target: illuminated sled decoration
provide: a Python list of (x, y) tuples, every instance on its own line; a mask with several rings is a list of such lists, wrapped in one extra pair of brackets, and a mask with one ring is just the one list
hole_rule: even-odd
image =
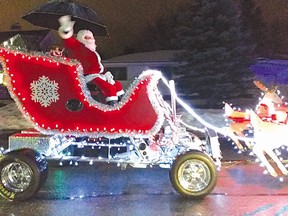
[(157, 71), (147, 71), (138, 77), (127, 92), (120, 103), (112, 107), (93, 100), (86, 86), (81, 65), (74, 61), (60, 57), (60, 62), (45, 56), (36, 56), (24, 53), (10, 51), (2, 49), (0, 52), (5, 73), (10, 79), (8, 85), (9, 91), (26, 118), (31, 122), (35, 129), (44, 134), (57, 134), (99, 136), (107, 135), (120, 136), (124, 134), (154, 135), (159, 131), (164, 119), (159, 103), (156, 98), (159, 93), (156, 88), (158, 81), (161, 77), (161, 73)]
[[(0, 156), (0, 195), (10, 200), (25, 200), (34, 195), (47, 178), (47, 167), (46, 158), (59, 160), (60, 165), (69, 160), (71, 164), (81, 162), (110, 162), (116, 163), (124, 169), (128, 165), (141, 168), (157, 165), (164, 168), (170, 168), (170, 179), (172, 185), (178, 193), (191, 198), (202, 197), (210, 193), (216, 185), (217, 179), (216, 165), (220, 166), (221, 154), (217, 137), (212, 131), (195, 128), (184, 123), (176, 113), (176, 101), (180, 104), (194, 116), (199, 119), (191, 109), (177, 97), (172, 80), (169, 85), (159, 71), (151, 70), (143, 72), (131, 85), (120, 102), (114, 106), (103, 104), (93, 99), (86, 86), (81, 65), (77, 61), (62, 57), (52, 57), (42, 53), (29, 53), (1, 48), (0, 57), (4, 70), (9, 92), (17, 104), (21, 112), (32, 124), (37, 131), (23, 131), (9, 137), (9, 149)], [(167, 85), (171, 92), (171, 106), (164, 101), (157, 87), (157, 83), (160, 79)], [(96, 149), (99, 156), (88, 157), (76, 155), (73, 151), (75, 147), (87, 148), (91, 151)], [(203, 135), (202, 139), (194, 133)], [(8, 177), (15, 174), (14, 178)], [(25, 176), (20, 175), (25, 172)]]

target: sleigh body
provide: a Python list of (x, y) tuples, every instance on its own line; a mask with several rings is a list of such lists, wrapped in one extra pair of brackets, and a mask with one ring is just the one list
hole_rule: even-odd
[(5, 76), (8, 77), (8, 89), (23, 115), (31, 122), (35, 129), (44, 134), (60, 134), (98, 136), (108, 135), (115, 136), (126, 134), (155, 135), (159, 130), (163, 122), (163, 113), (160, 108), (160, 104), (157, 89), (157, 84), (162, 74), (154, 70), (140, 75), (126, 92), (121, 102), (114, 106), (107, 105), (94, 100), (87, 88), (84, 78), (82, 66), (77, 61), (62, 57), (52, 58), (43, 54), (36, 55), (15, 51), (1, 49), (0, 53), (2, 65), (4, 66)]

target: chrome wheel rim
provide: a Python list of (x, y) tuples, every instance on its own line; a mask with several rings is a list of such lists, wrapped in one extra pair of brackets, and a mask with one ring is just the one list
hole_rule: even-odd
[(25, 191), (29, 186), (32, 180), (33, 175), (33, 171), (32, 170), (26, 163), (22, 162), (14, 162), (9, 164), (4, 167), (3, 168), (1, 172), (1, 181), (5, 188), (11, 192), (13, 192), (17, 193)]
[(180, 166), (178, 172), (178, 179), (181, 186), (186, 190), (190, 192), (198, 192), (204, 190), (209, 184), (211, 180), (211, 176), (209, 167), (202, 161), (195, 159), (190, 159), (192, 160), (187, 160), (183, 163)]

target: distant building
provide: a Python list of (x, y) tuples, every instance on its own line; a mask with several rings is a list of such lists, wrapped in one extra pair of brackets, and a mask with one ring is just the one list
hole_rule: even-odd
[[(161, 71), (164, 77), (169, 80), (172, 77), (173, 71), (179, 64), (178, 62), (174, 61), (175, 55), (182, 52), (178, 50), (161, 50), (159, 51), (148, 52), (140, 53), (130, 54), (112, 58), (103, 61), (105, 68), (113, 73), (115, 80), (119, 80), (123, 84), (123, 88), (128, 88), (133, 81), (138, 76), (144, 71), (149, 69), (153, 69)], [(160, 82), (159, 87), (163, 95), (168, 94), (167, 88)], [(3, 90), (0, 94), (0, 98), (7, 98), (8, 95)], [(32, 50), (38, 50), (41, 46), (41, 39), (36, 47)], [(25, 33), (23, 39), (26, 38), (31, 40), (31, 35), (27, 36)], [(42, 37), (42, 42), (48, 38)], [(0, 32), (0, 41), (1, 39), (1, 34), (3, 38), (3, 33)], [(30, 44), (29, 47), (33, 47)], [(0, 89), (3, 87), (0, 85)]]
[[(20, 25), (19, 27), (16, 23), (15, 25), (11, 26), (11, 31), (0, 32), (0, 42), (1, 46), (8, 47), (18, 47), (22, 49), (25, 49), (29, 51), (42, 51), (44, 52), (49, 51), (50, 47), (54, 44), (56, 40), (54, 34), (50, 31), (52, 30), (46, 30), (22, 31)], [(10, 96), (6, 87), (1, 84), (0, 85), (0, 99), (8, 99), (11, 97)], [(0, 64), (0, 79), (3, 75), (2, 67)]]
[(24, 49), (36, 51), (48, 51), (51, 46), (56, 43), (56, 38), (52, 31), (47, 29), (41, 30), (22, 31), (21, 29), (19, 30), (13, 30), (4, 32), (0, 32), (0, 44), (1, 44), (6, 47), (8, 46), (24, 48)]
[[(160, 50), (158, 51), (139, 53), (130, 54), (111, 58), (103, 61), (105, 68), (113, 73), (115, 79), (121, 81), (125, 89), (132, 83), (134, 79), (144, 71), (149, 69), (153, 69), (161, 71), (165, 78), (169, 80), (172, 76), (173, 70), (180, 64), (174, 60), (176, 54), (183, 52), (179, 50)], [(164, 87), (160, 84), (162, 86), (161, 89)]]

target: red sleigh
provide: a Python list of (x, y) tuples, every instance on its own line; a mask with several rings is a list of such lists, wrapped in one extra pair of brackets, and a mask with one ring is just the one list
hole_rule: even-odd
[(156, 85), (161, 77), (161, 73), (157, 71), (146, 71), (138, 77), (127, 91), (121, 101), (115, 106), (106, 105), (94, 100), (88, 90), (84, 79), (82, 66), (77, 61), (62, 57), (51, 57), (47, 55), (37, 53), (31, 54), (9, 50), (2, 48), (0, 51), (1, 61), (6, 77), (8, 77), (8, 85), (9, 91), (26, 118), (31, 122), (35, 129), (44, 134), (55, 134), (59, 133), (72, 135), (115, 136), (126, 134), (143, 135), (154, 135), (159, 131), (164, 119), (163, 114), (160, 108), (159, 95)]
[[(114, 106), (110, 106), (93, 99), (84, 78), (82, 66), (78, 61), (62, 57), (52, 57), (43, 53), (28, 53), (0, 48), (0, 62), (4, 70), (4, 77), (9, 91), (23, 115), (29, 120), (37, 131), (23, 131), (9, 136), (9, 148), (4, 153), (0, 152), (0, 195), (9, 200), (24, 200), (33, 196), (46, 181), (48, 167), (46, 159), (59, 160), (59, 166), (69, 159), (69, 164), (87, 162), (91, 165), (95, 162), (113, 162), (125, 169), (128, 164), (135, 168), (159, 165), (164, 168), (170, 168), (170, 179), (173, 187), (181, 194), (191, 198), (202, 197), (210, 193), (216, 185), (217, 179), (216, 160), (219, 167), (221, 155), (218, 142), (209, 142), (211, 135), (200, 129), (188, 125), (181, 120), (176, 110), (176, 98), (179, 100), (174, 89), (173, 82), (168, 83), (162, 76), (161, 72), (153, 70), (143, 72), (131, 85), (119, 103)], [(163, 99), (157, 87), (158, 82), (161, 78), (171, 91), (171, 107)], [(194, 134), (194, 130), (203, 136), (203, 140)], [(81, 147), (81, 154), (76, 150)], [(22, 173), (28, 174), (23, 178)], [(187, 172), (191, 177), (187, 178)]]

